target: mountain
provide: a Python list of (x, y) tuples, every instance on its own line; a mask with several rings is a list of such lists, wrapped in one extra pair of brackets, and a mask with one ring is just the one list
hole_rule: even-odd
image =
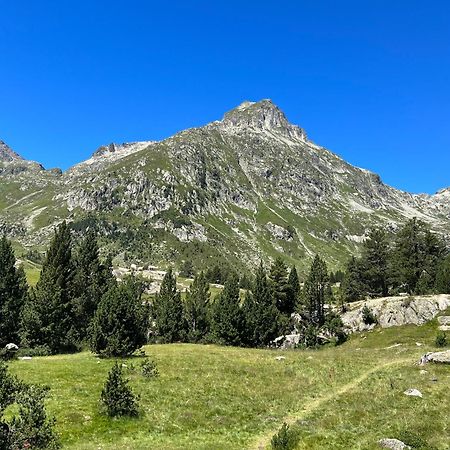
[(158, 265), (170, 261), (180, 264), (186, 258), (192, 259), (198, 268), (226, 259), (230, 264), (242, 268), (282, 253), (288, 263), (305, 267), (316, 252), (323, 254), (333, 268), (340, 267), (351, 252), (356, 252), (369, 226), (379, 224), (394, 230), (407, 219), (415, 216), (429, 222), (435, 231), (448, 236), (450, 228), (450, 188), (433, 195), (407, 193), (385, 185), (377, 174), (350, 165), (337, 155), (310, 141), (303, 129), (290, 123), (283, 112), (268, 99), (257, 102), (246, 102), (224, 115), (223, 119), (199, 128), (188, 129), (160, 142), (147, 141), (100, 147), (89, 159), (62, 173), (32, 166), (14, 174), (5, 169), (13, 163), (0, 159), (0, 231), (6, 232), (25, 248), (45, 245), (56, 222), (68, 219), (78, 233), (91, 226), (101, 231), (103, 250), (114, 254), (119, 262), (130, 260)]

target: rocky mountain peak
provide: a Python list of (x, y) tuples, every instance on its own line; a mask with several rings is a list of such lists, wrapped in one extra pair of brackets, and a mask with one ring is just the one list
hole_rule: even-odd
[(23, 161), (24, 159), (10, 148), (4, 141), (0, 140), (0, 162), (2, 162)]
[(237, 107), (225, 114), (224, 119), (220, 122), (223, 126), (227, 127), (252, 129), (256, 131), (268, 131), (274, 133), (278, 133), (293, 138), (306, 140), (306, 134), (304, 130), (290, 123), (282, 110), (277, 107), (270, 99), (265, 99), (257, 102), (245, 101)]

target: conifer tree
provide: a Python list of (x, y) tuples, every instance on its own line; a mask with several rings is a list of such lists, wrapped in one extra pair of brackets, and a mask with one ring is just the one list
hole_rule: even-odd
[(450, 294), (450, 254), (446, 258), (442, 259), (439, 265), (436, 277), (435, 286), (435, 292), (443, 294)]
[(128, 356), (145, 344), (147, 335), (149, 311), (141, 300), (142, 288), (140, 282), (133, 277), (128, 277), (119, 285), (114, 283), (110, 284), (108, 291), (102, 296), (92, 322), (92, 332), (90, 340), (90, 346), (92, 351), (97, 354), (110, 357), (115, 356), (123, 357)]
[(303, 289), (304, 304), (309, 315), (310, 321), (313, 324), (317, 326), (322, 326), (325, 321), (325, 316), (324, 305), (331, 292), (328, 273), (326, 263), (317, 254), (311, 266), (311, 268)]
[(115, 282), (109, 263), (101, 264), (99, 257), (99, 251), (95, 231), (89, 230), (82, 241), (74, 258), (74, 268), (73, 287), (74, 302), (76, 310), (76, 320), (79, 337), (82, 340), (86, 339), (88, 328), (93, 318), (101, 298), (108, 289), (111, 283)]
[(293, 265), (289, 273), (288, 282), (288, 299), (287, 303), (288, 307), (288, 313), (289, 315), (293, 313), (299, 300), (301, 291), (299, 279), (297, 269)]
[(170, 267), (162, 281), (160, 291), (155, 297), (153, 308), (157, 334), (163, 342), (175, 342), (181, 339), (184, 331), (183, 320), (183, 306), (180, 293), (177, 289), (176, 282), (176, 276)]
[(385, 231), (378, 228), (374, 228), (369, 231), (367, 239), (363, 242), (362, 258), (362, 262), (361, 262), (364, 273), (364, 277), (365, 287), (371, 295), (375, 295), (386, 296), (388, 293), (388, 269), (389, 247)]
[(200, 272), (194, 279), (186, 295), (184, 307), (184, 319), (186, 324), (187, 336), (190, 341), (197, 342), (205, 336), (209, 330), (209, 317), (210, 299), (209, 284), (206, 279), (204, 272)]
[(218, 342), (225, 345), (233, 345), (238, 346), (243, 344), (245, 337), (245, 318), (240, 305), (239, 288), (239, 282), (238, 278), (235, 274), (231, 274), (225, 283), (223, 291), (218, 296), (215, 301), (213, 309), (213, 313), (212, 330), (215, 337)]
[(0, 240), (0, 347), (3, 348), (7, 343), (19, 343), (19, 333), (21, 316), (23, 307), (26, 300), (28, 287), (26, 281), (24, 272), (22, 267), (16, 269), (15, 265), (16, 261), (11, 243), (4, 236)]
[(363, 270), (360, 261), (353, 256), (348, 261), (344, 278), (341, 284), (341, 293), (343, 300), (347, 302), (351, 302), (359, 300), (366, 295), (366, 288), (363, 277)]
[(262, 261), (257, 270), (254, 283), (251, 292), (246, 295), (243, 311), (244, 311), (246, 324), (246, 332), (248, 343), (253, 346), (266, 346), (278, 335), (279, 316), (279, 312), (276, 306), (274, 292), (265, 272)]
[(74, 350), (78, 344), (75, 326), (75, 310), (73, 301), (72, 284), (73, 273), (72, 260), (72, 246), (70, 229), (64, 221), (57, 229), (48, 249), (39, 280), (34, 291), (29, 297), (24, 309), (23, 320), (23, 331), (22, 336), (27, 346), (47, 346), (53, 353)]
[[(414, 217), (406, 223), (398, 233), (395, 245), (393, 266), (395, 273), (395, 281), (399, 289), (405, 289), (410, 293), (418, 293), (417, 286), (421, 291), (435, 284), (436, 273), (439, 261), (442, 257), (444, 250), (443, 244), (437, 236), (431, 232), (428, 224)], [(422, 282), (418, 287), (418, 282), (422, 276)]]
[(294, 305), (292, 302), (292, 297), (289, 292), (288, 273), (286, 265), (281, 257), (277, 257), (271, 267), (269, 275), (277, 308), (282, 313), (288, 315), (293, 311)]

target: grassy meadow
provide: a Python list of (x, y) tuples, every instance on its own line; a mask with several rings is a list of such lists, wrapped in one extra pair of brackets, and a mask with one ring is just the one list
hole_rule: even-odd
[[(354, 336), (345, 344), (337, 348), (283, 351), (233, 348), (208, 345), (175, 344), (146, 346), (145, 351), (158, 365), (160, 377), (146, 380), (139, 372), (141, 357), (124, 359), (125, 371), (135, 392), (140, 395), (141, 417), (134, 419), (111, 419), (101, 413), (98, 402), (103, 383), (114, 360), (100, 359), (90, 353), (33, 358), (27, 361), (15, 361), (10, 364), (11, 371), (28, 382), (47, 384), (51, 388), (47, 410), (57, 418), (57, 429), (65, 449), (81, 450), (131, 449), (135, 450), (154, 449), (220, 449), (233, 450), (270, 448), (270, 438), (285, 421), (295, 426), (299, 434), (298, 449), (376, 449), (379, 438), (408, 436), (427, 444), (427, 448), (448, 449), (450, 444), (450, 367), (433, 365), (421, 367), (415, 364), (422, 354), (435, 348), (436, 323), (432, 322), (421, 327), (409, 326), (375, 331)], [(402, 393), (409, 388), (417, 388), (423, 393), (423, 398), (408, 397)], [(285, 356), (282, 360), (275, 359), (278, 355)]]

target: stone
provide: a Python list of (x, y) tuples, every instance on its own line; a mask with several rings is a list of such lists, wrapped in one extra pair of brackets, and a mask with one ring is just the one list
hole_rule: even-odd
[(450, 316), (441, 316), (437, 318), (439, 325), (450, 326)]
[(393, 450), (399, 450), (410, 449), (411, 447), (407, 445), (403, 442), (397, 439), (389, 438), (386, 438), (382, 439), (378, 442), (381, 447)]
[(24, 357), (20, 357), (17, 359), (22, 360), (32, 360), (32, 357), (28, 356), (22, 356)]
[(284, 360), (287, 359), (283, 356), (278, 356), (274, 358), (278, 361)]
[(408, 396), (420, 397), (421, 398), (423, 397), (421, 392), (419, 390), (412, 388), (410, 389), (406, 389), (408, 390), (404, 391), (404, 394)]
[(420, 358), (419, 364), (422, 365), (426, 364), (430, 362), (442, 364), (450, 364), (450, 350), (445, 350), (447, 351), (437, 352), (433, 352), (427, 353)]
[(8, 350), (10, 351), (13, 350), (18, 350), (19, 348), (16, 344), (12, 343), (8, 343), (5, 347), (7, 351)]

